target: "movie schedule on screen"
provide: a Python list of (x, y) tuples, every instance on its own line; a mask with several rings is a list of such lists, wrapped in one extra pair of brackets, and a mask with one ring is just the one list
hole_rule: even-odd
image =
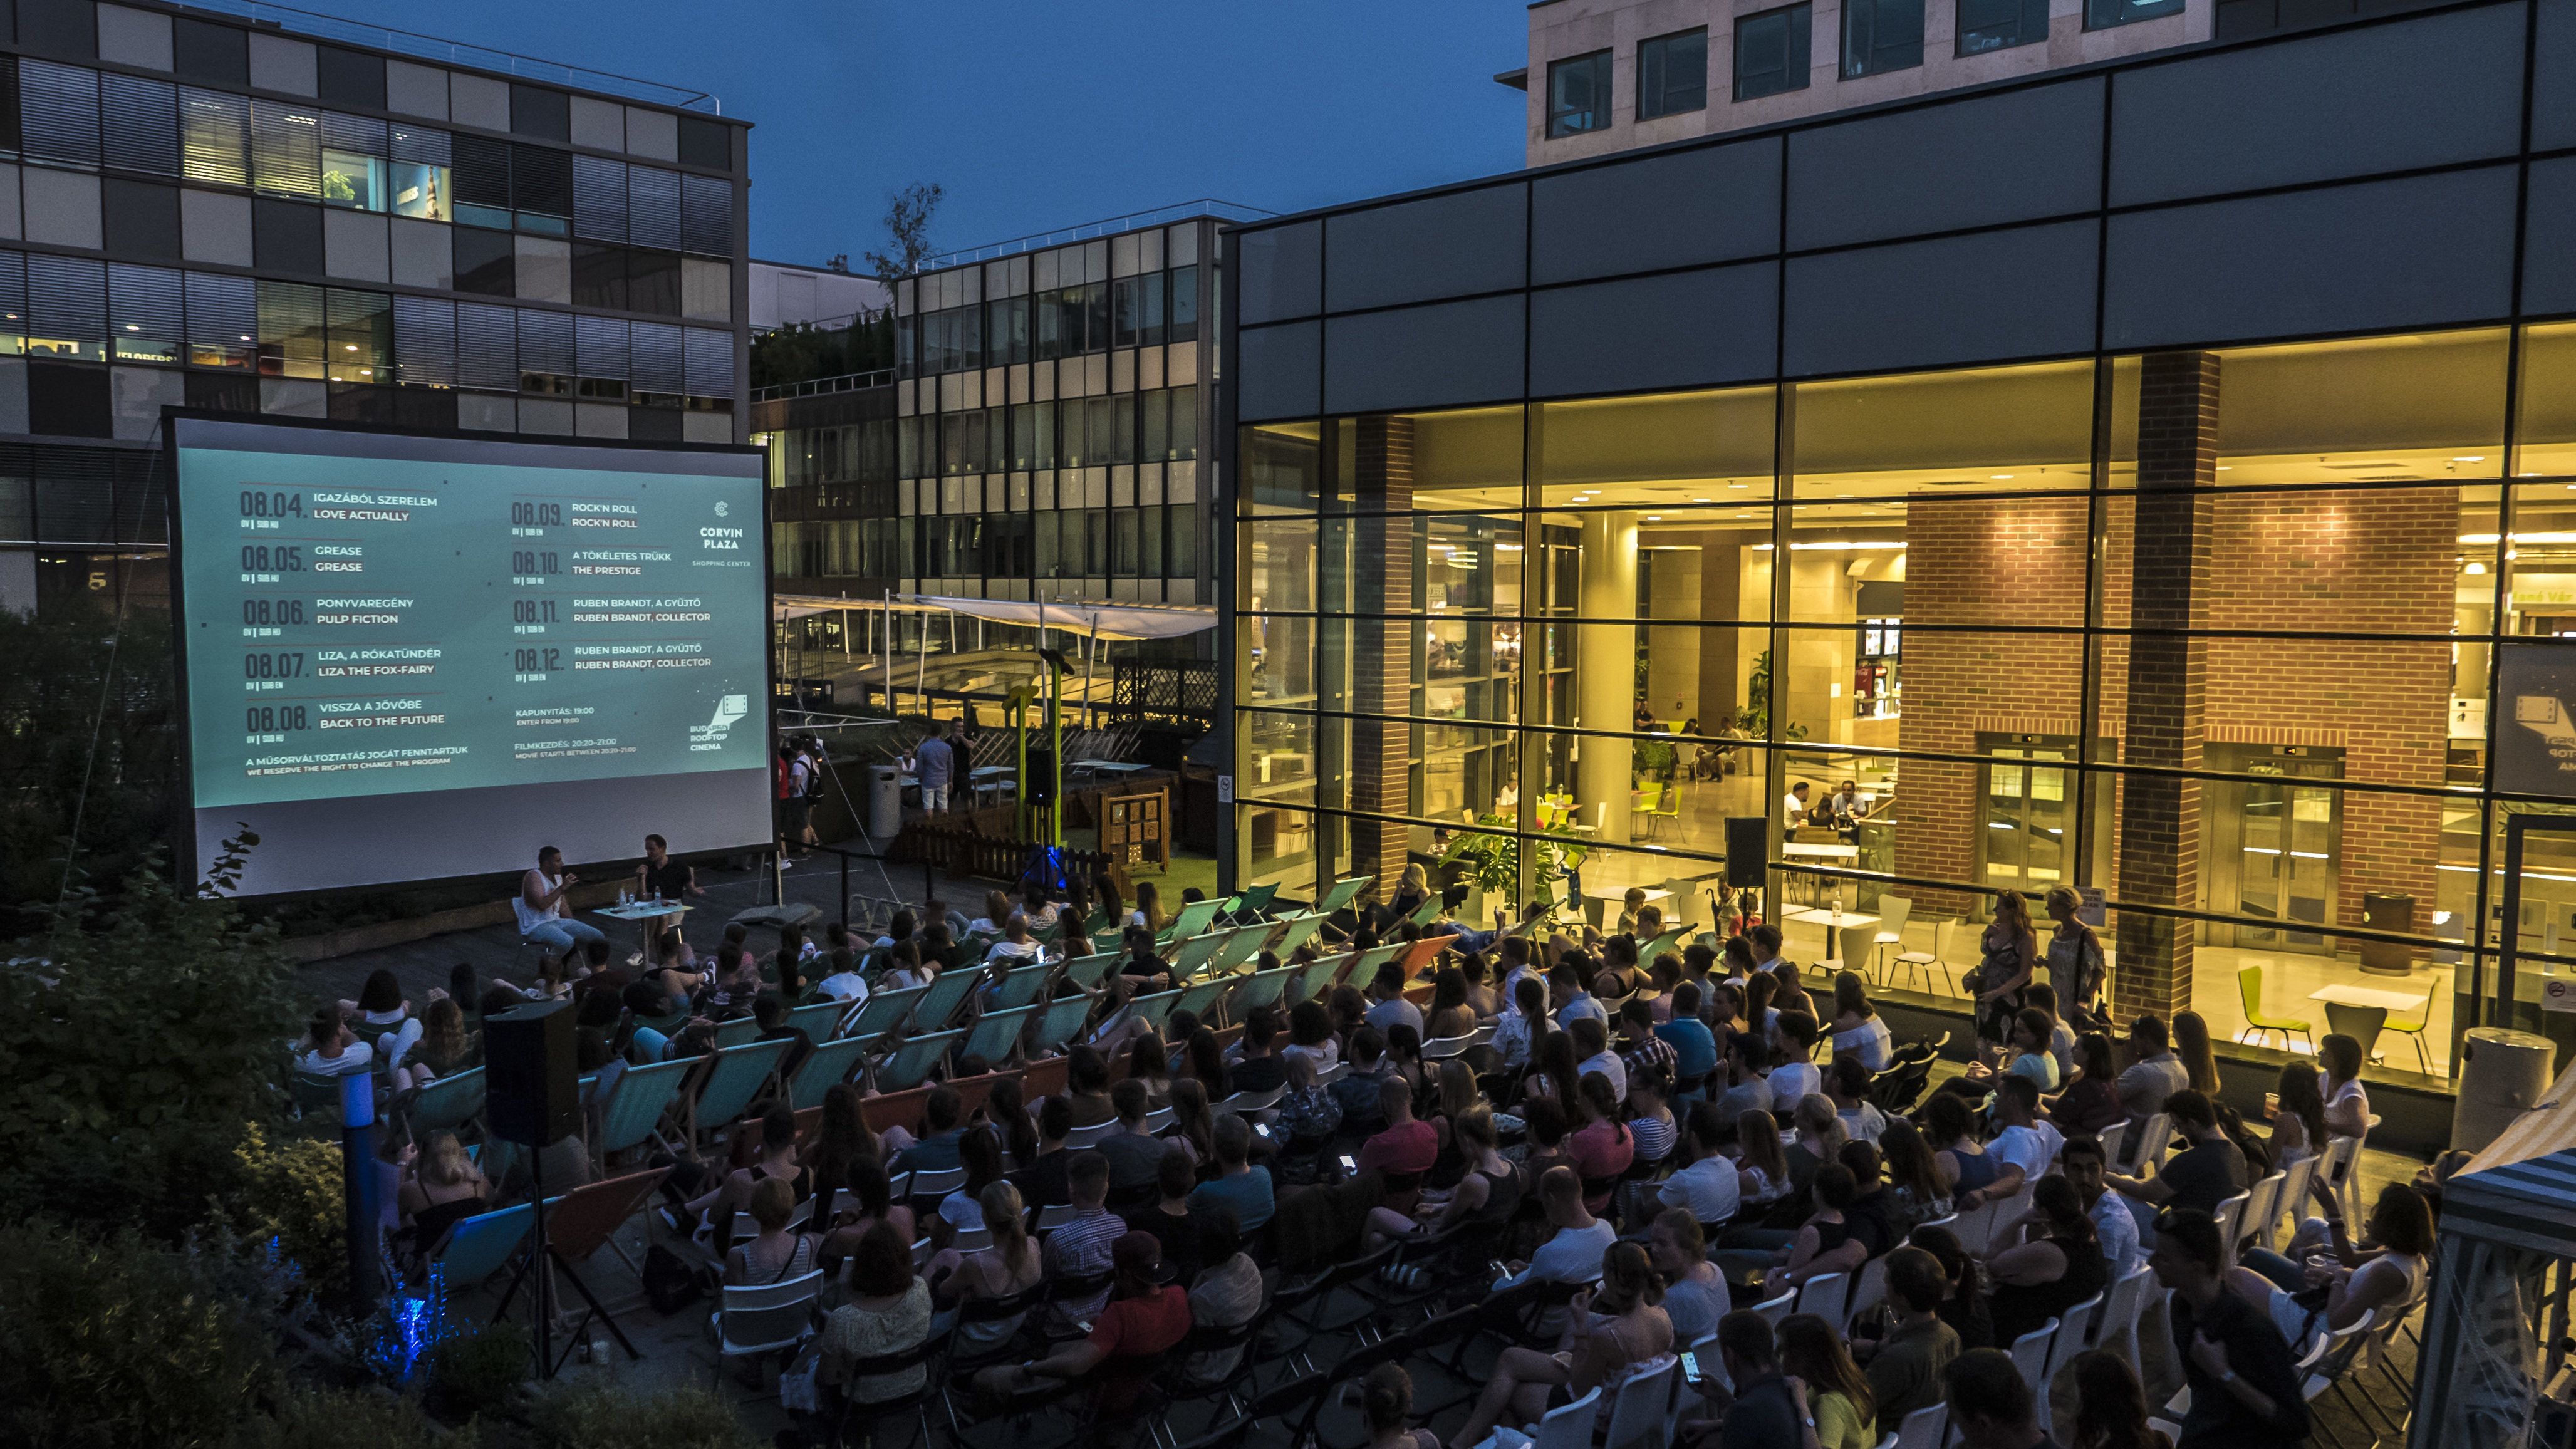
[[(417, 821), (447, 864), (478, 855), (463, 838), (492, 832), (516, 809), (576, 810), (588, 821), (639, 819), (636, 786), (705, 809), (705, 777), (762, 772), (765, 764), (767, 598), (757, 455), (439, 438), (176, 419), (177, 539), (192, 778), (201, 849), (261, 820), (344, 843), (364, 812)], [(757, 834), (744, 807), (726, 805), (727, 835)], [(262, 836), (271, 858), (307, 850)]]

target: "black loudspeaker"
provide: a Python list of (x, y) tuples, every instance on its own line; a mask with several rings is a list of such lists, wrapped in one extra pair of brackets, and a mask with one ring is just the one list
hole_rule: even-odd
[(575, 1010), (568, 1001), (528, 1005), (483, 1020), (487, 1080), (486, 1123), (492, 1135), (530, 1147), (544, 1147), (580, 1130), (575, 1037)]
[(1765, 883), (1766, 873), (1768, 820), (1764, 817), (1730, 817), (1725, 818), (1725, 855), (1727, 884), (1732, 889), (1761, 889)]
[(1033, 748), (1026, 755), (1026, 777), (1022, 786), (1023, 797), (1031, 804), (1044, 805), (1052, 803), (1056, 797), (1057, 775), (1055, 759), (1051, 751)]

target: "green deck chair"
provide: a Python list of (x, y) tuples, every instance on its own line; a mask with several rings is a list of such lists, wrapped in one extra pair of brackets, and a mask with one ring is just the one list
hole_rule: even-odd
[(1029, 1005), (1041, 999), (1058, 974), (1058, 968), (1049, 966), (1023, 965), (1014, 969), (998, 986), (988, 993), (986, 1001), (987, 1010), (1005, 1010)]
[(481, 1282), (507, 1265), (532, 1229), (534, 1218), (533, 1204), (523, 1203), (466, 1218), (456, 1224), (430, 1260), (450, 1291), (460, 1292)]
[(832, 1087), (849, 1079), (856, 1073), (869, 1042), (863, 1038), (846, 1037), (819, 1044), (799, 1065), (790, 1081), (790, 1105), (800, 1111), (821, 1106), (825, 1093)]
[(1326, 923), (1326, 916), (1311, 913), (1288, 919), (1271, 949), (1284, 958), (1294, 952), (1317, 935)]
[(946, 1054), (966, 1036), (966, 1030), (958, 1029), (927, 1034), (907, 1040), (893, 1057), (878, 1067), (875, 1082), (878, 1091), (887, 1093), (905, 1091), (919, 1085)]
[(1373, 878), (1369, 876), (1355, 876), (1336, 881), (1314, 905), (1313, 912), (1327, 917), (1350, 904)]
[(981, 1056), (987, 1061), (997, 1065), (1008, 1060), (1016, 1048), (1025, 1022), (1041, 1009), (1033, 1004), (1004, 1009), (988, 1009), (967, 1034), (960, 1056)]
[(795, 1042), (782, 1038), (720, 1049), (715, 1055), (715, 1062), (692, 1107), (697, 1128), (726, 1128), (741, 1118), (758, 1091), (769, 1081)]
[(1289, 968), (1303, 971), (1303, 979), (1299, 986), (1299, 1001), (1316, 999), (1329, 988), (1341, 969), (1351, 960), (1351, 952), (1338, 955), (1325, 956), (1302, 968)]
[(607, 1100), (600, 1105), (595, 1149), (602, 1160), (615, 1153), (642, 1145), (656, 1136), (656, 1129), (696, 1060), (682, 1059), (630, 1068), (622, 1074)]
[(847, 1011), (847, 1002), (838, 1000), (829, 1000), (791, 1010), (786, 1023), (788, 1027), (802, 1030), (817, 1044), (831, 1040), (841, 1016)]
[(2245, 1035), (2252, 1035), (2259, 1046), (2265, 1033), (2281, 1032), (2284, 1051), (2290, 1050), (2290, 1032), (2308, 1036), (2313, 1029), (2310, 1020), (2265, 1014), (2263, 1010), (2263, 968), (2257, 964), (2239, 967), (2238, 976), (2243, 1013), (2248, 1024)]
[(477, 1066), (435, 1080), (415, 1093), (407, 1111), (407, 1118), (412, 1136), (423, 1139), (432, 1131), (457, 1129), (482, 1111), (486, 1089), (485, 1067)]
[(1289, 981), (1308, 968), (1284, 966), (1268, 971), (1259, 971), (1238, 979), (1235, 991), (1228, 1004), (1227, 1013), (1231, 1021), (1245, 1021), (1252, 1011), (1276, 1003), (1281, 997)]
[(756, 1018), (746, 1015), (718, 1023), (715, 1032), (715, 1045), (720, 1048), (743, 1045), (757, 1039), (759, 1028)]
[(1239, 919), (1247, 916), (1255, 920), (1262, 919), (1278, 895), (1280, 887), (1275, 883), (1250, 886), (1239, 895), (1233, 908), (1229, 913), (1230, 917)]
[(1087, 1018), (1092, 1002), (1088, 996), (1078, 996), (1051, 1003), (1046, 1008), (1036, 1043), (1041, 1050), (1060, 1051), (1068, 1044)]
[[(1217, 1002), (1234, 989), (1237, 983), (1230, 977), (1193, 984), (1176, 993), (1178, 999), (1168, 1010), (1172, 1012), (1188, 1012), (1205, 1023), (1210, 1017)], [(1161, 1026), (1159, 1017), (1154, 1024)]]
[(1209, 963), (1230, 937), (1227, 932), (1212, 931), (1190, 937), (1182, 942), (1173, 960), (1174, 973), (1181, 979), (1187, 979), (1196, 974)]
[(1674, 947), (1690, 928), (1686, 924), (1670, 927), (1643, 945), (1639, 952), (1639, 966), (1644, 967), (1651, 966), (1657, 958)]
[(987, 973), (986, 967), (977, 966), (943, 973), (926, 988), (926, 993), (914, 1012), (913, 1023), (917, 1028), (932, 1030), (944, 1028), (973, 991), (980, 986)]
[(1229, 937), (1209, 962), (1209, 974), (1213, 976), (1231, 976), (1246, 962), (1252, 959), (1261, 951), (1264, 941), (1272, 933), (1266, 923), (1242, 928)]
[(1079, 958), (1066, 964), (1063, 973), (1065, 979), (1086, 991), (1098, 987), (1121, 957), (1121, 952), (1108, 952)]
[(1442, 908), (1441, 893), (1435, 890), (1422, 904), (1406, 917), (1407, 923), (1427, 928), (1437, 919)]
[(1136, 997), (1130, 1003), (1131, 1012), (1147, 1025), (1159, 1028), (1185, 993), (1184, 989)]
[(870, 996), (847, 1031), (846, 1035), (866, 1040), (872, 1040), (903, 1024), (922, 997), (933, 988), (929, 985), (917, 987), (879, 991)]
[(1223, 904), (1219, 901), (1204, 900), (1185, 904), (1172, 923), (1159, 935), (1158, 940), (1166, 943), (1199, 935), (1206, 930), (1216, 917)]

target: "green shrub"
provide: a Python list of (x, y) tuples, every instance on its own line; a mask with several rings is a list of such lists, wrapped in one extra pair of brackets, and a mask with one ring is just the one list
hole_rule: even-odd
[(224, 1444), (239, 1421), (280, 1387), (274, 1342), (237, 1291), (227, 1291), (201, 1254), (158, 1246), (130, 1232), (95, 1240), (40, 1222), (0, 1227), (0, 1444), (45, 1444), (51, 1449), (115, 1449), (144, 1444), (182, 1449)]
[(430, 1353), (430, 1393), (443, 1417), (460, 1421), (511, 1400), (532, 1371), (532, 1351), (528, 1335), (514, 1323), (504, 1322), (440, 1341)]
[(277, 1253), (298, 1266), (312, 1289), (327, 1300), (336, 1300), (347, 1289), (347, 1223), (342, 1148), (335, 1142), (314, 1138), (274, 1138), (254, 1123), (234, 1148), (232, 1181), (223, 1197), (213, 1204), (216, 1216), (245, 1238), (261, 1244), (275, 1242)]
[(735, 1409), (717, 1393), (698, 1385), (675, 1385), (640, 1394), (614, 1379), (595, 1378), (558, 1388), (539, 1400), (530, 1419), (534, 1440), (543, 1449), (758, 1449), (759, 1442), (743, 1425)]
[(309, 1390), (289, 1395), (278, 1404), (273, 1418), (255, 1417), (238, 1428), (232, 1449), (421, 1449), (475, 1449), (481, 1436), (473, 1423), (453, 1433), (443, 1433), (413, 1400), (379, 1390)]

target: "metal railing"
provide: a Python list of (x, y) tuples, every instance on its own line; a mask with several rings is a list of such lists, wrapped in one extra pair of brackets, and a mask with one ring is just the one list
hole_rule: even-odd
[(896, 374), (892, 369), (881, 369), (753, 389), (752, 398), (755, 402), (833, 394), (892, 384)]
[(248, 19), (258, 26), (324, 39), (348, 42), (397, 53), (640, 100), (678, 109), (721, 114), (721, 103), (713, 94), (373, 25), (255, 0), (182, 0), (189, 7)]
[(1211, 198), (1201, 199), (930, 257), (923, 261), (915, 275), (1077, 241), (1082, 241), (1169, 222), (1204, 216), (1233, 221), (1252, 221), (1273, 217), (1277, 213)]

